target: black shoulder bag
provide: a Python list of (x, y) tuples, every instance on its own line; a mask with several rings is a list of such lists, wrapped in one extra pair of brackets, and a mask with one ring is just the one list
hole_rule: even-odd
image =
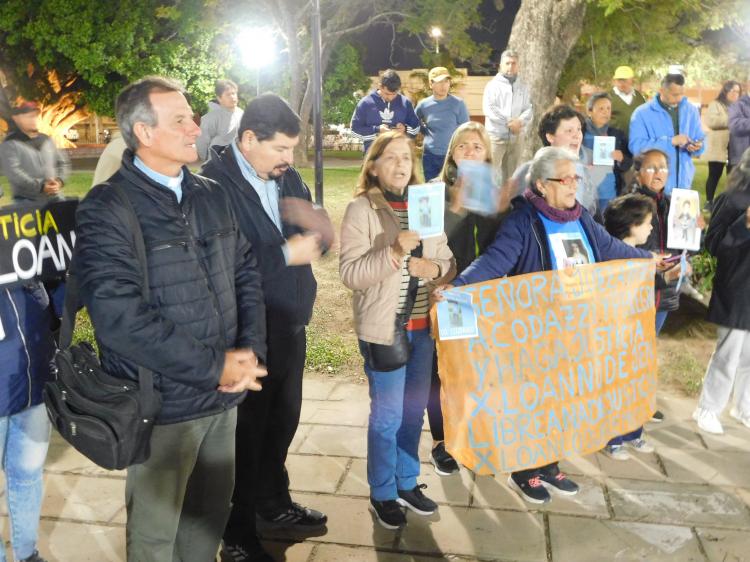
[[(418, 289), (419, 278), (410, 276), (404, 311), (396, 314), (393, 343), (388, 345), (363, 342), (367, 349), (367, 365), (374, 370), (384, 372), (394, 371), (406, 365), (410, 357), (411, 347), (407, 332), (407, 325), (415, 302)], [(422, 257), (422, 251), (421, 242), (411, 253), (411, 257)]]
[[(138, 368), (138, 383), (107, 374), (102, 368), (93, 347), (86, 342), (71, 346), (73, 329), (79, 302), (79, 288), (74, 272), (69, 272), (66, 290), (60, 338), (60, 348), (55, 357), (57, 375), (55, 380), (46, 384), (43, 393), (46, 408), (52, 424), (68, 443), (99, 466), (108, 469), (120, 469), (147, 461), (150, 454), (150, 438), (155, 418), (161, 407), (161, 395), (154, 389), (152, 372), (142, 367)], [(149, 289), (145, 246), (139, 222), (131, 202), (120, 186), (110, 186), (121, 201), (127, 213), (137, 255), (143, 274), (143, 299), (149, 301)]]

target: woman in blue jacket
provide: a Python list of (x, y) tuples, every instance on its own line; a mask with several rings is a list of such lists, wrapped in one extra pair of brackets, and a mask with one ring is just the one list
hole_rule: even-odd
[[(15, 560), (23, 562), (44, 562), (37, 552), (37, 533), (43, 494), (42, 473), (50, 437), (50, 426), (42, 399), (42, 387), (51, 377), (51, 365), (55, 350), (52, 328), (55, 321), (49, 296), (43, 284), (33, 283), (26, 286), (0, 290), (0, 459), (5, 475), (7, 504), (10, 521), (12, 552)], [(62, 290), (62, 285), (55, 293), (55, 302), (60, 302)], [(0, 562), (5, 562), (4, 548), (0, 548)]]
[[(513, 200), (513, 210), (502, 224), (494, 241), (487, 250), (447, 287), (478, 283), (505, 276), (560, 269), (584, 262), (592, 263), (618, 259), (651, 258), (650, 252), (631, 247), (610, 235), (575, 198), (580, 177), (576, 173), (577, 156), (565, 148), (544, 147), (536, 153), (529, 170), (529, 187), (523, 194)], [(539, 504), (550, 501), (548, 489), (564, 495), (572, 495), (578, 492), (579, 486), (559, 470), (558, 463), (554, 462), (545, 466), (511, 473), (508, 482), (526, 501)], [(586, 259), (574, 258), (575, 249), (584, 254)]]

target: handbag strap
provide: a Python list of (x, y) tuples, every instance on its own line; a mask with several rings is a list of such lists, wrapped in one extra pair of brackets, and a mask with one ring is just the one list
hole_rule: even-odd
[[(117, 184), (110, 184), (109, 188), (120, 201), (126, 212), (127, 226), (133, 237), (136, 255), (140, 266), (143, 280), (142, 287), (142, 297), (148, 303), (150, 295), (145, 244), (139, 220), (131, 201), (121, 186)], [(72, 342), (72, 338), (75, 321), (80, 302), (80, 287), (72, 264), (66, 280), (66, 288), (60, 334), (60, 349), (68, 349)], [(153, 403), (153, 372), (139, 365), (138, 369), (139, 391), (142, 400), (149, 405)]]

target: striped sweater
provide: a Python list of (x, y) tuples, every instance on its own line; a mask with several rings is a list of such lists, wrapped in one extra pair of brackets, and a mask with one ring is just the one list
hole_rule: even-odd
[[(429, 305), (428, 290), (423, 279), (419, 278), (418, 287), (415, 300), (406, 330), (411, 330), (426, 329), (429, 325)], [(397, 313), (400, 314), (404, 312), (406, 306), (410, 277), (408, 270), (408, 263), (411, 256), (407, 254), (402, 258), (400, 271), (401, 281), (399, 296), (399, 302), (397, 308)], [(400, 224), (401, 230), (408, 230), (408, 205), (406, 200), (393, 200), (387, 193), (386, 197), (391, 207), (399, 220)]]

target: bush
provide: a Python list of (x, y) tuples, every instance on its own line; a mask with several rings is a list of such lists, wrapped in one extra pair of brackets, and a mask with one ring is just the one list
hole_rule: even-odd
[(709, 253), (705, 248), (700, 253), (692, 257), (691, 262), (693, 270), (692, 279), (695, 287), (702, 293), (707, 293), (712, 290), (714, 277), (716, 272), (716, 258)]

